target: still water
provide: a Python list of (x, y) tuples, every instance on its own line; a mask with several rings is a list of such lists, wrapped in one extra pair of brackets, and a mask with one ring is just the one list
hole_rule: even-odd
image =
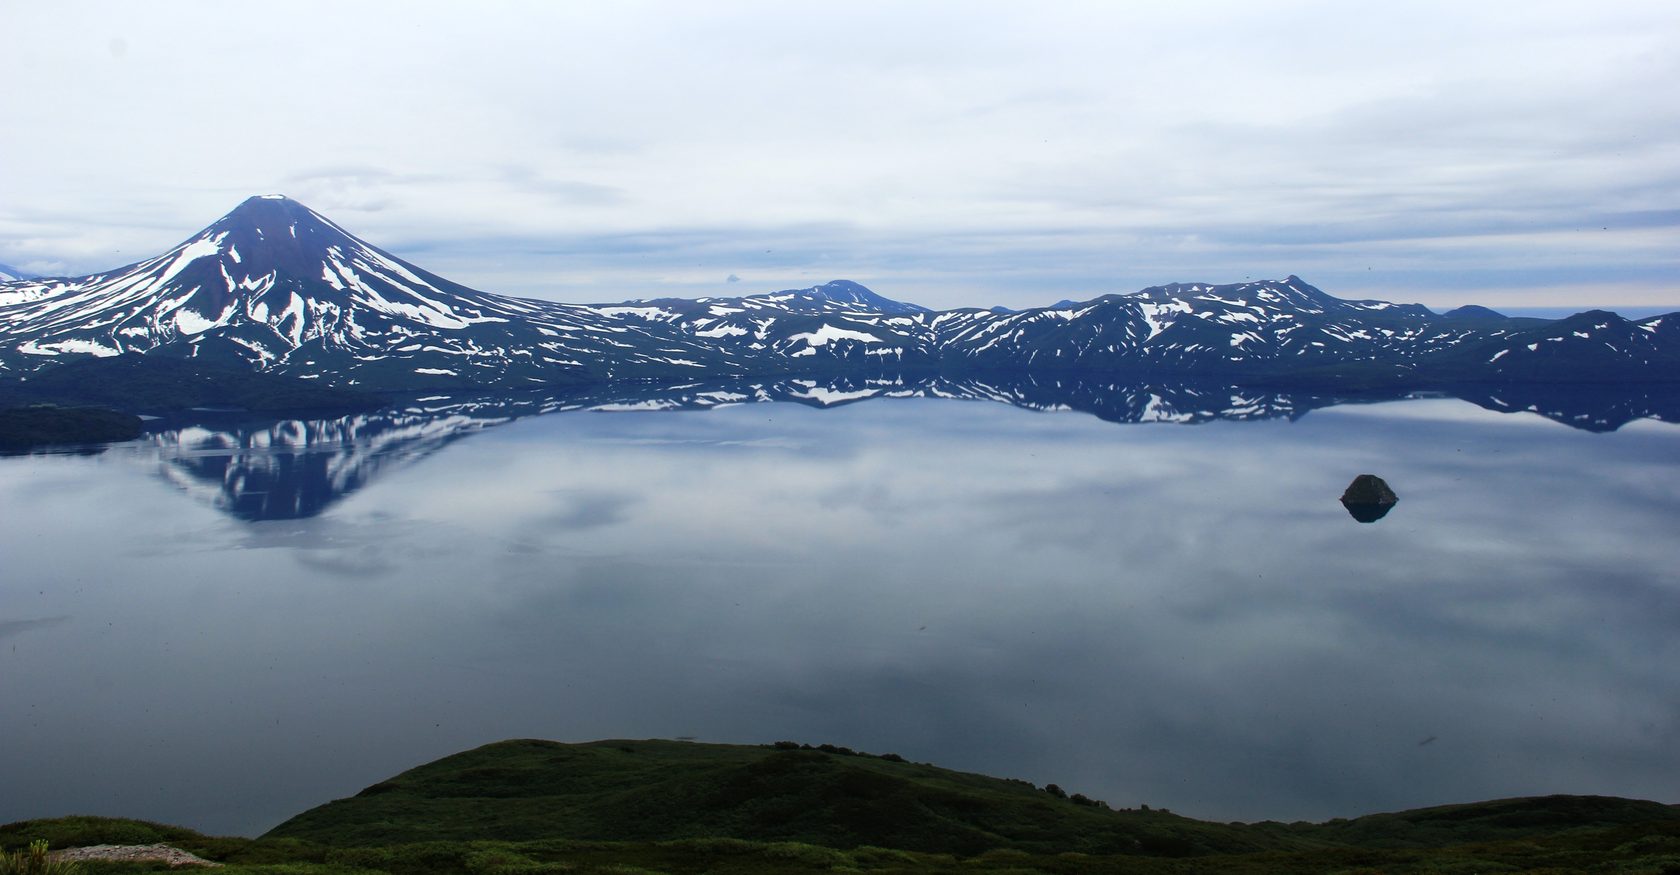
[[(1425, 805), (1544, 793), (1611, 794), (1680, 802), (1680, 427), (1646, 418), (1597, 432), (1445, 398), (1338, 406), (1222, 396), (1213, 415), (1188, 415), (1158, 394), (1133, 399), (1145, 425), (983, 401), (891, 397), (829, 407), (755, 402), (702, 410), (639, 409), (751, 400), (752, 393), (689, 393), (684, 399), (593, 400), (608, 413), (528, 401), (508, 407), (432, 398), (369, 417), (275, 423), (172, 426), (98, 454), (0, 458), (0, 821), (75, 813), (143, 817), (220, 833), (257, 834), (293, 814), (439, 756), (502, 738), (692, 737), (702, 741), (831, 743), (1066, 788), (1125, 807), (1144, 803), (1211, 820), (1318, 819)], [(1359, 524), (1336, 501), (1360, 472), (1383, 475), (1401, 501), (1380, 523)], [(835, 403), (864, 393), (797, 385), (789, 396)]]

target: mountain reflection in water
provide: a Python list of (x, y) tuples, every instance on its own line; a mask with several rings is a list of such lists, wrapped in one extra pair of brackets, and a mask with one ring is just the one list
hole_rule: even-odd
[[(416, 398), (364, 417), (159, 424), (152, 443), (118, 443), (99, 456), (41, 455), (0, 458), (0, 739), (0, 821), (73, 813), (139, 816), (217, 832), (260, 833), (292, 814), (435, 758), (501, 738), (696, 738), (841, 744), (1214, 819), (1315, 819), (1491, 798), (1564, 792), (1665, 799), (1680, 782), (1680, 637), (1680, 494), (1673, 487), (1680, 429), (1645, 420), (1603, 435), (1622, 415), (1670, 416), (1640, 399), (1490, 388), (1479, 406), (1443, 396), (1393, 402), (1210, 386), (912, 380), (619, 387), (563, 396)], [(1402, 502), (1377, 525), (1359, 525), (1336, 500), (1360, 472), (1382, 476)], [(884, 394), (997, 399), (1003, 403), (861, 402)], [(1204, 423), (1123, 427), (1086, 414), (1045, 415), (1011, 406), (1090, 411), (1107, 419)], [(624, 415), (537, 415), (584, 409), (675, 411)]]
[(148, 438), (162, 453), (161, 474), (188, 492), (235, 516), (249, 521), (314, 517), (339, 499), (364, 486), (388, 468), (404, 466), (480, 429), (511, 420), (511, 416), (472, 415), (457, 405), (437, 408), (416, 404), (329, 419), (226, 423), (218, 426), (196, 424), (152, 432)]
[[(625, 383), (551, 395), (495, 396), (426, 396), (368, 413), (326, 419), (230, 420), (174, 425), (150, 432), (147, 438), (161, 453), (163, 475), (183, 489), (237, 518), (254, 521), (313, 517), (389, 470), (409, 465), (464, 437), (522, 418), (564, 411), (699, 410), (741, 403), (791, 402), (822, 408), (881, 398), (934, 398), (994, 401), (1034, 410), (1082, 412), (1110, 422), (1195, 424), (1223, 420), (1297, 419), (1310, 411), (1338, 404), (1401, 400), (1408, 394), (1316, 394), (1187, 382), (1130, 384), (1073, 379), (894, 378), (886, 379), (739, 381), (656, 385)], [(1464, 391), (1459, 397), (1490, 410), (1533, 413), (1574, 428), (1609, 432), (1637, 418), (1680, 421), (1680, 405), (1660, 387), (1633, 387), (1618, 393), (1602, 387), (1527, 385)]]

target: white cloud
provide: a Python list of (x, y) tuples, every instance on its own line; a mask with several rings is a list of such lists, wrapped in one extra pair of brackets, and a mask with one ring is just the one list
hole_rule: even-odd
[[(1657, 99), (1680, 74), (1680, 8), (1664, 2), (1528, 3), (1519, 15), (1491, 6), (1417, 2), (1374, 8), (1280, 0), (1263, 3), (1110, 4), (888, 3), (805, 4), (294, 4), (285, 11), (190, 2), (19, 7), (5, 13), (14, 49), (0, 60), (7, 129), (0, 133), (0, 262), (55, 261), (86, 271), (133, 260), (176, 242), (252, 193), (284, 190), (381, 245), (464, 282), (497, 291), (591, 300), (697, 291), (749, 263), (755, 283), (801, 285), (845, 275), (928, 304), (1027, 304), (1160, 282), (1298, 273), (1339, 294), (1357, 270), (1401, 299), (1439, 292), (1463, 301), (1492, 286), (1544, 296), (1547, 279), (1523, 265), (1564, 262), (1571, 290), (1596, 269), (1614, 270), (1625, 295), (1680, 304), (1672, 252), (1680, 219), (1650, 220), (1680, 197), (1680, 106)], [(664, 238), (709, 249), (604, 248), (589, 243)], [(1608, 231), (1559, 246), (1557, 237), (1589, 219)], [(1483, 267), (1481, 278), (1453, 286), (1466, 265)], [(1636, 232), (1616, 222), (1626, 214), (1646, 215)]]

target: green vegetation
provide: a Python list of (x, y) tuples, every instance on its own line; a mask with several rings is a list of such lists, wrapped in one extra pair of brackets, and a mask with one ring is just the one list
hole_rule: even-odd
[(16, 379), (0, 381), (0, 452), (16, 452), (44, 446), (100, 443), (137, 438), (144, 424), (134, 413), (166, 413), (196, 409), (260, 412), (343, 412), (375, 409), (385, 402), (372, 395), (325, 386), (290, 377), (254, 372), (242, 364), (152, 355), (131, 354), (106, 358), (89, 358), (52, 366)]
[(58, 848), (104, 844), (138, 845), (164, 843), (187, 849), (189, 844), (209, 840), (199, 833), (189, 829), (133, 819), (81, 816), (23, 821), (0, 826), (0, 848), (21, 847), (35, 841), (44, 841), (51, 847)]
[(135, 439), (142, 433), (143, 422), (136, 416), (98, 408), (66, 408), (47, 406), (32, 406), (0, 411), (0, 451), (16, 451), (38, 446), (94, 443)]
[(306, 380), (256, 371), (241, 363), (151, 355), (129, 354), (104, 358), (88, 358), (47, 367), (16, 379), (0, 382), (0, 408), (40, 404), (101, 407), (129, 412), (157, 412), (204, 408), (227, 408), (258, 412), (310, 410), (362, 410), (382, 407), (382, 399), (364, 393), (318, 385)]
[(268, 834), (334, 845), (386, 844), (441, 839), (523, 841), (554, 838), (621, 841), (649, 841), (726, 836), (738, 839), (847, 847), (861, 844), (924, 852), (972, 855), (1001, 847), (1043, 853), (1070, 851), (1094, 854), (1149, 853), (1172, 855), (1293, 847), (1291, 837), (1257, 838), (1255, 830), (1201, 823), (1164, 812), (1117, 812), (1073, 803), (1027, 784), (863, 755), (838, 747), (704, 745), (665, 741), (609, 741), (575, 745), (525, 739), (494, 744), (442, 759), (373, 785), (354, 798), (336, 801), (296, 816)]
[(47, 850), (50, 844), (43, 840), (35, 840), (30, 842), (26, 849), (0, 855), (0, 875), (73, 875), (80, 872), (80, 868), (75, 864), (48, 859)]
[[(304, 812), (259, 839), (209, 837), (183, 828), (130, 820), (83, 817), (30, 821), (0, 827), (0, 848), (21, 848), (42, 840), (57, 846), (166, 843), (227, 865), (225, 874), (297, 875), (503, 873), (919, 873), (1254, 873), (1362, 873), (1591, 872), (1666, 875), (1680, 874), (1680, 808), (1657, 803), (1598, 797), (1556, 796), (1439, 807), (1316, 824), (1213, 824), (1150, 810), (1112, 810), (1096, 800), (1022, 782), (957, 772), (827, 745), (816, 748), (786, 742), (760, 747), (653, 741), (608, 741), (574, 745), (524, 740), (489, 745), (410, 770), (345, 799)], [(157, 870), (160, 864), (86, 862), (87, 874)]]

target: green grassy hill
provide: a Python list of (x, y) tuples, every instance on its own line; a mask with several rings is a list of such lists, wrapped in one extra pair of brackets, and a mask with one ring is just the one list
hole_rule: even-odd
[(1680, 806), (1611, 797), (1555, 795), (1433, 807), (1335, 821), (1313, 827), (1313, 833), (1338, 844), (1397, 848), (1438, 847), (1470, 841), (1484, 842), (1521, 839), (1571, 830), (1604, 830), (1662, 822), (1680, 823)]
[(314, 808), (276, 827), (267, 835), (338, 845), (364, 845), (442, 839), (649, 841), (722, 836), (757, 841), (787, 841), (834, 847), (869, 845), (934, 853), (974, 854), (1000, 848), (1039, 852), (1188, 854), (1298, 847), (1303, 841), (1285, 832), (1204, 823), (1158, 811), (1115, 811), (1058, 797), (1029, 784), (848, 752), (657, 741), (607, 741), (573, 745), (533, 740), (501, 742), (444, 758), (371, 786), (355, 797)]
[[(224, 875), (269, 875), (593, 873), (912, 873), (1254, 873), (1360, 873), (1593, 872), (1665, 875), (1680, 874), (1680, 807), (1605, 797), (1552, 796), (1439, 807), (1320, 823), (1215, 824), (1148, 810), (1120, 810), (1046, 788), (832, 747), (716, 745), (661, 741), (605, 741), (581, 744), (516, 739), (439, 759), (292, 818), (258, 839), (208, 837), (183, 828), (131, 820), (83, 817), (30, 821), (0, 826), (0, 849), (15, 850), (38, 838), (57, 846), (166, 843), (230, 865)], [(87, 874), (150, 871), (147, 864), (85, 863)]]

